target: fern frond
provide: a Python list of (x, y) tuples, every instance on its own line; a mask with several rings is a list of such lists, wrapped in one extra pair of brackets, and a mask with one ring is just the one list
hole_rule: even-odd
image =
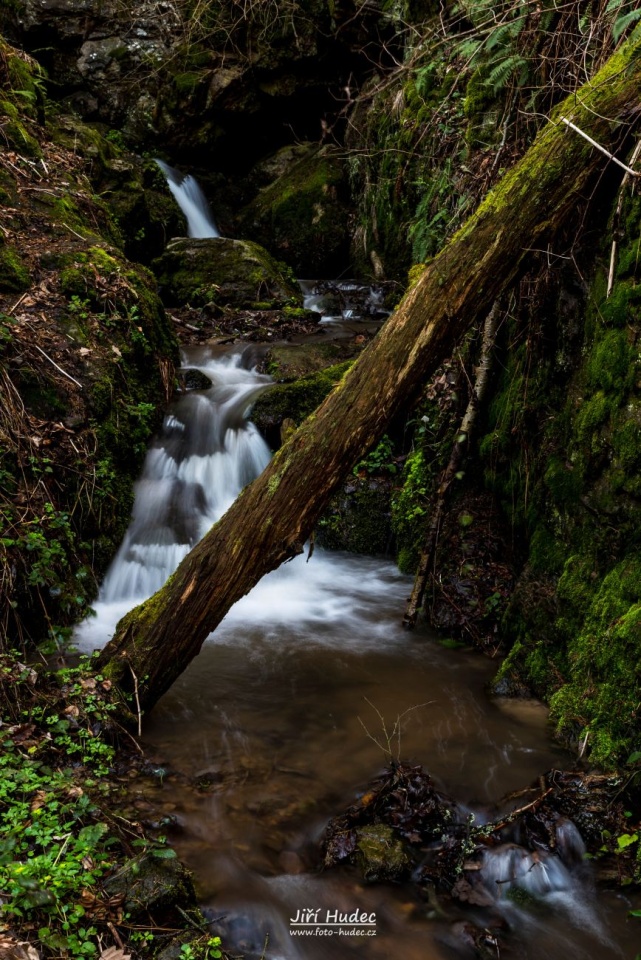
[(617, 43), (630, 25), (638, 21), (641, 17), (641, 9), (636, 9), (629, 12), (618, 17), (615, 22), (612, 29), (613, 40)]
[(484, 84), (490, 87), (496, 96), (506, 85), (509, 80), (517, 71), (521, 71), (525, 67), (527, 67), (527, 62), (523, 57), (518, 54), (513, 54), (499, 61), (489, 73)]
[(525, 16), (522, 15), (499, 26), (492, 30), (485, 42), (485, 50), (491, 51), (501, 46), (508, 44), (516, 39), (520, 33), (525, 23)]

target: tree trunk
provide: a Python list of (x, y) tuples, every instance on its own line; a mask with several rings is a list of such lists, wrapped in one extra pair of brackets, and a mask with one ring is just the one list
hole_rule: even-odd
[(489, 381), (498, 324), (498, 305), (496, 301), (485, 321), (480, 361), (465, 414), (456, 435), (449, 461), (441, 475), (437, 490), (436, 502), (428, 522), (423, 546), (412, 592), (407, 602), (406, 610), (403, 620), (403, 626), (412, 629), (415, 625), (422, 605), (427, 584), (433, 568), (441, 525), (445, 511), (450, 487), (457, 473), (461, 468), (464, 457), (468, 450), (478, 415)]
[(608, 149), (618, 149), (638, 112), (641, 77), (641, 41), (629, 41), (590, 82), (563, 103), (522, 160), (503, 179), (425, 271), (343, 380), (279, 451), (262, 475), (244, 490), (230, 509), (185, 559), (161, 591), (122, 619), (115, 636), (99, 656), (98, 668), (130, 693), (135, 689), (142, 711), (152, 706), (200, 651), (203, 641), (236, 602), (267, 573), (300, 552), (317, 519), (351, 467), (380, 436), (393, 416), (416, 399), (424, 382), (472, 324), (514, 278), (527, 252), (544, 244), (576, 210), (578, 202), (587, 197), (596, 173), (608, 164), (602, 153), (560, 121), (564, 116)]

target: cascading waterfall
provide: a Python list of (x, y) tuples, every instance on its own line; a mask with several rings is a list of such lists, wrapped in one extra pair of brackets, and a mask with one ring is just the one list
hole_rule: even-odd
[(99, 627), (111, 629), (121, 614), (159, 589), (195, 544), (229, 507), (243, 487), (261, 473), (270, 459), (270, 452), (255, 426), (245, 419), (253, 402), (269, 385), (271, 379), (248, 368), (253, 353), (233, 353), (217, 357), (201, 351), (197, 365), (187, 365), (184, 369), (196, 369), (212, 383), (208, 389), (189, 391), (175, 401), (165, 417), (161, 431), (149, 449), (140, 480), (137, 484), (131, 523), (103, 583), (96, 606), (98, 621), (91, 619), (79, 627), (78, 638), (81, 646), (96, 641)]
[(218, 359), (204, 359), (198, 369), (213, 382), (209, 389), (189, 392), (176, 401), (165, 418), (161, 433), (151, 446), (137, 487), (131, 524), (103, 584), (99, 599), (109, 602), (143, 599), (160, 588), (193, 546), (224, 513), (243, 487), (261, 473), (270, 459), (270, 452), (254, 425), (245, 419), (252, 402), (269, 384), (269, 379), (243, 367), (243, 354), (232, 354)]
[(166, 177), (169, 188), (185, 216), (187, 220), (188, 236), (192, 238), (218, 238), (220, 234), (215, 223), (206, 198), (196, 179), (191, 175), (183, 175), (162, 160), (156, 158), (156, 162)]

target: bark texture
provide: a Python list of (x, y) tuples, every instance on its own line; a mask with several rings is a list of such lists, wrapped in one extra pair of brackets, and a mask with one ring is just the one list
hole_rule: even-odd
[(498, 322), (498, 305), (496, 302), (485, 321), (480, 361), (469, 402), (454, 443), (449, 461), (440, 478), (436, 502), (428, 521), (425, 539), (412, 591), (407, 603), (403, 625), (411, 630), (415, 625), (422, 606), (427, 584), (434, 569), (434, 564), (441, 526), (447, 503), (449, 490), (456, 474), (461, 468), (473, 434), (478, 414), (487, 389), (491, 369)]
[(250, 590), (262, 576), (301, 551), (317, 519), (350, 468), (382, 434), (393, 415), (416, 398), (426, 378), (449, 353), (469, 326), (484, 313), (517, 273), (527, 252), (544, 244), (568, 220), (594, 184), (594, 177), (612, 162), (560, 120), (566, 117), (613, 153), (620, 149), (638, 116), (641, 75), (641, 39), (626, 43), (591, 81), (561, 105), (521, 162), (516, 165), (433, 261), (344, 379), (280, 450), (262, 475), (244, 490), (233, 506), (186, 558), (162, 590), (125, 617), (99, 659), (99, 669), (125, 689), (134, 690), (135, 681), (142, 711), (150, 709), (198, 653), (206, 636), (217, 626), (233, 603)]

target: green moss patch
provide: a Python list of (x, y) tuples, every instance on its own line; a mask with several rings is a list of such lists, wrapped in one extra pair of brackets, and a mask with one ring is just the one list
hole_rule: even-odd
[(14, 247), (7, 245), (0, 245), (0, 292), (24, 292), (30, 285), (30, 274), (27, 267)]
[(169, 302), (181, 305), (190, 304), (195, 306), (213, 302), (221, 305), (242, 308), (276, 308), (288, 305), (301, 306), (302, 295), (292, 276), (259, 245), (248, 241), (217, 238), (213, 239), (182, 239), (171, 241), (164, 254), (152, 264), (163, 293)]

